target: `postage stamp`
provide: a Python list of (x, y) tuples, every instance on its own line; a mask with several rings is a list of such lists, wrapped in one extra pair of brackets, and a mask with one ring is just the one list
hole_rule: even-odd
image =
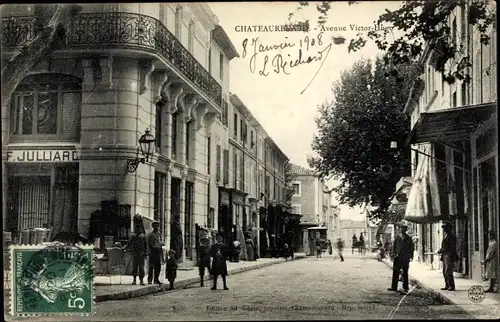
[(56, 243), (49, 245), (15, 245), (10, 247), (11, 265), (11, 271), (12, 277), (11, 282), (10, 311), (13, 316), (75, 315), (89, 315), (94, 313), (93, 270), (93, 246), (78, 246)]

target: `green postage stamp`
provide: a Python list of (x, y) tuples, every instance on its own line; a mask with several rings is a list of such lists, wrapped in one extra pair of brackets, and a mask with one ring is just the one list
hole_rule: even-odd
[(94, 305), (93, 278), (93, 246), (78, 246), (56, 243), (48, 245), (15, 245), (10, 247), (11, 271), (11, 294), (10, 299), (11, 315), (16, 316), (72, 315), (89, 315), (93, 313)]

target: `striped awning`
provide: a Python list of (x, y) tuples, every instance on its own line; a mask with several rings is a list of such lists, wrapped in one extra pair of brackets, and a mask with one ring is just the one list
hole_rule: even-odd
[[(437, 179), (437, 175), (435, 167), (435, 161), (428, 156), (422, 155), (422, 158), (417, 167), (414, 181), (409, 194), (404, 219), (410, 222), (423, 223), (437, 222), (441, 219), (439, 193), (439, 188)], [(427, 154), (431, 155), (429, 145), (426, 145), (423, 152)]]

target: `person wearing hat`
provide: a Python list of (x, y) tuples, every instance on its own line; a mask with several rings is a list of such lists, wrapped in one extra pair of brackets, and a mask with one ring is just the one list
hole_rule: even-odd
[(221, 275), (223, 282), (223, 286), (224, 290), (228, 290), (226, 279), (228, 274), (227, 269), (227, 265), (226, 261), (228, 257), (228, 250), (227, 246), (222, 241), (222, 235), (217, 233), (216, 237), (216, 241), (211, 247), (210, 251), (210, 255), (212, 258), (211, 273), (213, 277), (213, 285), (212, 290), (217, 290), (217, 276)]
[(148, 284), (152, 284), (154, 276), (154, 284), (161, 284), (160, 280), (159, 280), (161, 268), (161, 264), (163, 255), (161, 241), (161, 237), (159, 231), (159, 227), (160, 223), (157, 221), (152, 222), (153, 231), (148, 234), (147, 238), (149, 250), (148, 275)]
[(142, 217), (138, 214), (136, 214), (133, 219), (134, 225), (134, 233), (131, 238), (127, 244), (123, 249), (125, 251), (129, 249), (132, 251), (132, 263), (133, 267), (132, 271), (133, 279), (132, 285), (136, 285), (136, 280), (137, 274), (139, 277), (140, 285), (144, 285), (144, 280), (145, 272), (144, 268), (145, 264), (145, 259), (148, 253), (148, 249), (147, 238), (145, 233), (144, 226), (142, 221)]
[(393, 256), (393, 266), (392, 283), (390, 288), (387, 289), (390, 291), (397, 291), (397, 287), (400, 274), (402, 270), (403, 282), (403, 294), (407, 294), (409, 290), (409, 275), (408, 277), (409, 263), (413, 260), (414, 250), (414, 246), (412, 238), (406, 233), (408, 228), (406, 224), (401, 224), (399, 229), (400, 233), (395, 237), (393, 244), (392, 252)]
[(173, 290), (174, 288), (174, 282), (176, 278), (177, 274), (177, 267), (178, 269), (177, 261), (175, 257), (175, 251), (171, 249), (168, 252), (168, 258), (166, 262), (166, 266), (165, 277), (169, 282), (170, 286), (169, 285), (169, 290)]
[(453, 226), (449, 222), (445, 222), (441, 227), (443, 228), (445, 235), (442, 241), (441, 249), (437, 253), (441, 255), (441, 260), (443, 263), (443, 275), (445, 282), (445, 286), (441, 290), (455, 291), (455, 285), (453, 271), (454, 263), (459, 260), (458, 255), (456, 248), (456, 237), (453, 232)]
[(208, 234), (205, 234), (200, 238), (198, 250), (197, 256), (198, 254), (197, 264), (199, 272), (200, 282), (200, 287), (204, 287), (204, 283), (205, 269), (210, 272), (210, 240), (208, 236)]
[(488, 230), (489, 239), (490, 239), (488, 247), (484, 261), (480, 262), (486, 266), (486, 277), (490, 279), (490, 287), (484, 292), (489, 292), (496, 293), (495, 288), (498, 271), (498, 266), (499, 248), (498, 243), (496, 239), (496, 232), (493, 230)]

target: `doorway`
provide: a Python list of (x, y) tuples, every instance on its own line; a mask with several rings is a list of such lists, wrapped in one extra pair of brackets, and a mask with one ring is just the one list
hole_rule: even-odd
[(182, 258), (183, 245), (182, 240), (182, 230), (180, 224), (180, 186), (181, 180), (178, 178), (171, 178), (171, 209), (170, 220), (171, 230), (170, 244), (169, 242), (170, 249), (175, 250), (177, 258)]
[(230, 224), (231, 222), (229, 219), (229, 206), (224, 204), (221, 204), (219, 208), (218, 223), (219, 230), (222, 236), (225, 243), (229, 243), (230, 241), (230, 236), (231, 228)]
[(495, 180), (496, 176), (494, 158), (491, 158), (481, 164), (481, 203), (482, 207), (481, 212), (481, 219), (482, 223), (481, 228), (483, 243), (482, 259), (486, 255), (487, 247), (489, 241), (488, 234), (488, 230), (495, 230), (498, 228), (495, 221), (497, 217), (495, 203), (496, 203)]

